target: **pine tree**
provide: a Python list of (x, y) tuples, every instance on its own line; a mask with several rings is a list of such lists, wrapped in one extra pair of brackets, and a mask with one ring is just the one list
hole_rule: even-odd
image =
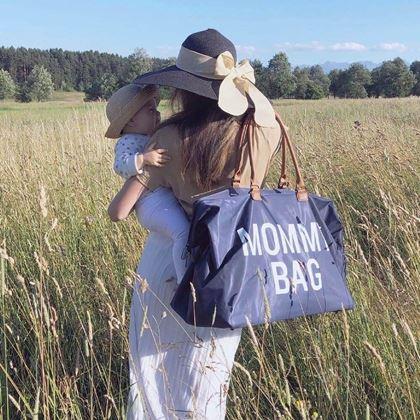
[(401, 58), (398, 57), (393, 60), (386, 61), (379, 67), (375, 68), (372, 72), (372, 85), (371, 90), (374, 95), (388, 97), (401, 97), (408, 96), (411, 92), (416, 82), (416, 78), (412, 72)]
[(54, 90), (54, 86), (51, 75), (46, 69), (42, 66), (35, 65), (28, 77), (27, 88), (28, 86), (29, 95), (32, 100), (44, 101), (50, 98)]
[(294, 97), (297, 99), (304, 99), (308, 98), (306, 96), (309, 82), (310, 82), (309, 76), (309, 72), (308, 68), (304, 68), (296, 67), (295, 68), (293, 72), (293, 75), (295, 79), (296, 87), (294, 93)]
[(30, 92), (29, 86), (27, 82), (24, 82), (19, 85), (16, 95), (16, 100), (20, 102), (31, 102), (32, 100), (32, 98)]
[(325, 93), (321, 84), (318, 83), (313, 80), (309, 80), (306, 91), (305, 98), (306, 99), (320, 99), (325, 97)]
[(118, 80), (112, 73), (106, 73), (98, 79), (93, 82), (85, 91), (85, 98), (89, 101), (93, 101), (103, 99), (108, 99), (112, 94), (118, 87)]
[(255, 80), (255, 84), (260, 91), (262, 92), (267, 96), (269, 96), (269, 89), (268, 72), (266, 67), (264, 67), (260, 60), (256, 59), (255, 60), (251, 60), (250, 63), (254, 70)]
[(286, 54), (281, 52), (277, 54), (269, 61), (268, 68), (269, 90), (269, 97), (274, 98), (287, 97), (291, 95), (295, 88), (295, 83), (293, 75), (292, 76), (291, 66)]
[(320, 65), (309, 67), (295, 67), (293, 74), (296, 85), (293, 96), (297, 99), (320, 99), (328, 95), (330, 83), (330, 79), (324, 72)]
[(332, 69), (328, 75), (328, 76), (330, 80), (330, 84), (329, 91), (335, 98), (338, 94), (339, 89), (340, 85), (340, 81), (342, 72), (342, 70), (334, 69), (333, 70)]
[(8, 71), (1, 69), (0, 70), (0, 100), (1, 100), (14, 97), (16, 90), (16, 86), (11, 76)]
[(412, 94), (418, 96), (420, 96), (420, 61), (415, 61), (411, 64), (410, 69), (411, 71), (414, 75), (416, 79), (416, 82), (412, 90)]
[[(330, 84), (331, 82), (328, 76), (324, 72), (324, 71), (320, 65), (316, 65), (309, 68), (309, 76), (310, 80), (316, 84), (316, 85), (321, 88), (322, 97), (328, 96)], [(310, 94), (313, 96), (317, 96), (317, 100), (320, 94), (318, 88), (314, 88), (317, 93)]]
[(370, 85), (371, 81), (371, 75), (368, 69), (359, 63), (353, 63), (347, 70), (333, 70), (329, 76), (331, 81), (330, 90), (333, 95), (343, 98), (363, 98), (367, 97), (367, 89)]

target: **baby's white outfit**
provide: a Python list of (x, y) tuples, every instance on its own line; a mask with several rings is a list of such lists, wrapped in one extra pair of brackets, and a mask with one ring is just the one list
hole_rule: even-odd
[[(182, 257), (187, 242), (189, 229), (189, 222), (183, 209), (169, 188), (160, 187), (152, 191), (145, 191), (135, 205), (136, 214), (140, 224), (148, 229), (159, 233), (167, 237), (173, 241), (173, 248), (172, 252), (174, 264), (177, 276), (177, 283), (180, 284), (186, 269), (186, 261)], [(118, 140), (114, 148), (115, 157), (114, 162), (114, 168), (115, 172), (124, 178), (127, 179), (143, 172), (137, 165), (136, 155), (144, 153), (149, 137), (145, 135), (128, 133), (130, 134), (123, 134)]]

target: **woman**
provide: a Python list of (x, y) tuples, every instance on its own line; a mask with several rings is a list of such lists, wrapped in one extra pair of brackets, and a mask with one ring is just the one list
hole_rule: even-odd
[[(151, 167), (126, 182), (109, 207), (109, 214), (113, 220), (121, 220), (128, 216), (141, 194), (147, 189), (153, 190), (161, 186), (170, 188), (190, 219), (192, 215), (192, 206), (196, 195), (215, 189), (231, 185), (237, 154), (236, 149), (241, 122), (248, 107), (255, 107), (254, 116), (256, 124), (253, 146), (258, 158), (255, 168), (257, 182), (261, 185), (267, 172), (269, 163), (279, 146), (280, 128), (274, 119), (274, 112), (268, 100), (255, 88), (252, 69), (247, 62), (236, 65), (236, 51), (233, 43), (215, 30), (210, 29), (190, 35), (183, 43), (175, 66), (141, 76), (133, 82), (140, 84), (155, 84), (175, 87), (175, 99), (182, 110), (161, 125), (150, 140), (150, 146), (167, 149), (171, 159), (162, 167)], [(147, 240), (137, 270), (140, 279), (135, 283), (130, 316), (130, 387), (128, 419), (174, 419), (179, 418), (224, 419), (226, 410), (226, 400), (232, 366), (241, 335), (241, 329), (227, 329), (196, 327), (186, 324), (169, 306), (175, 290), (174, 268), (171, 259), (171, 244), (164, 238), (152, 232)], [(241, 186), (250, 187), (250, 160), (245, 156), (241, 169)]]

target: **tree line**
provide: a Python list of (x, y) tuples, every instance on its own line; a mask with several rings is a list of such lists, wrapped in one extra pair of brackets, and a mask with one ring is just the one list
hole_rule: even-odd
[(271, 59), (266, 67), (257, 59), (251, 62), (256, 74), (256, 84), (269, 98), (319, 99), (328, 96), (344, 98), (387, 97), (403, 97), (411, 95), (420, 96), (420, 61), (415, 61), (409, 66), (399, 57), (385, 62), (371, 71), (359, 63), (354, 63), (344, 70), (333, 70), (326, 75), (320, 65), (292, 68), (286, 54), (281, 52), (277, 54)]
[[(174, 57), (164, 59), (149, 56), (144, 49), (137, 49), (128, 57), (95, 51), (76, 52), (59, 49), (42, 50), (26, 48), (0, 47), (0, 99), (13, 98), (20, 101), (45, 100), (49, 98), (53, 90), (75, 91), (84, 91), (87, 100), (107, 99), (118, 88), (130, 82), (138, 75), (150, 71), (154, 71), (175, 63)], [(344, 98), (387, 97), (400, 97), (412, 95), (420, 95), (420, 61), (415, 61), (409, 66), (399, 57), (385, 62), (371, 71), (359, 63), (355, 63), (345, 70), (333, 70), (327, 75), (320, 65), (292, 68), (286, 53), (280, 52), (272, 57), (266, 67), (258, 60), (250, 61), (255, 70), (256, 84), (270, 99), (282, 98), (317, 99), (329, 96)]]

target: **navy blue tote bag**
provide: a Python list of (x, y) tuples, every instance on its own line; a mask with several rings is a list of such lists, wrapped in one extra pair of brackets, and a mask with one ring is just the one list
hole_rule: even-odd
[[(254, 183), (253, 153), (251, 144), (248, 140), (254, 128), (252, 114), (246, 116), (239, 139), (238, 160), (232, 186), (199, 198), (195, 203), (187, 247), (188, 253), (188, 268), (170, 303), (172, 308), (190, 325), (234, 329), (248, 324), (255, 325), (305, 316), (353, 308), (354, 303), (346, 284), (346, 261), (343, 244), (343, 227), (333, 202), (329, 199), (307, 192), (286, 128), (277, 113), (276, 117), (281, 127), (281, 175), (277, 189), (262, 189)], [(241, 162), (245, 152), (249, 154), (251, 169), (251, 188), (239, 188)], [(286, 155), (287, 149), (292, 159), (296, 175), (296, 189), (290, 189), (286, 174)]]

